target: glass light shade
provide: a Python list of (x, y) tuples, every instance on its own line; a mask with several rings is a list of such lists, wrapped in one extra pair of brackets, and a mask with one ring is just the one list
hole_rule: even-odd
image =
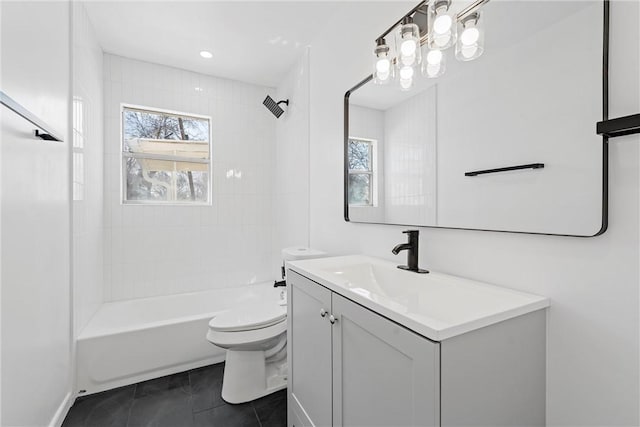
[(419, 27), (409, 18), (406, 18), (405, 22), (400, 26), (397, 38), (398, 53), (399, 61), (401, 66), (412, 66), (421, 62), (420, 35)]
[(423, 55), (424, 59), (421, 66), (421, 71), (422, 75), (428, 78), (436, 78), (444, 74), (446, 67), (446, 57), (441, 50), (434, 49), (430, 49)]
[(454, 45), (456, 41), (456, 35), (455, 16), (450, 8), (451, 0), (435, 0), (430, 3), (428, 11), (429, 45), (431, 49), (444, 50)]
[(379, 39), (374, 50), (373, 75), (374, 84), (388, 84), (393, 78), (393, 68), (390, 54), (390, 50), (384, 39)]
[(484, 51), (484, 31), (483, 20), (482, 22), (480, 11), (475, 11), (458, 22), (458, 39), (456, 43), (456, 48), (455, 55), (458, 60), (463, 61), (468, 61), (476, 59), (482, 55)]
[(412, 66), (404, 66), (402, 67), (401, 67), (399, 72), (399, 76), (401, 80), (409, 80), (413, 78), (414, 74), (415, 74), (414, 69)]
[(413, 85), (413, 78), (405, 79), (400, 78), (402, 79), (399, 80), (401, 92), (402, 91), (410, 91)]

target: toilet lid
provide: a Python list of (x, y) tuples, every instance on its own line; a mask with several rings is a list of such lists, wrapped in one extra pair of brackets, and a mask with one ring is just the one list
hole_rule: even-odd
[(236, 308), (222, 313), (218, 315), (209, 322), (209, 327), (214, 330), (221, 331), (244, 331), (258, 329), (273, 325), (282, 321), (286, 318), (286, 307), (274, 303), (272, 304), (249, 305)]

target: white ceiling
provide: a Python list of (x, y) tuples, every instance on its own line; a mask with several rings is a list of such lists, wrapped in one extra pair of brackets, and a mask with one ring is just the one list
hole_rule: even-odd
[[(97, 35), (98, 40), (105, 52), (206, 74), (269, 86), (276, 86), (323, 26), (340, 8), (340, 2), (322, 1), (255, 2), (237, 1), (88, 1), (84, 4)], [(213, 53), (213, 59), (204, 59), (199, 54), (203, 49)]]

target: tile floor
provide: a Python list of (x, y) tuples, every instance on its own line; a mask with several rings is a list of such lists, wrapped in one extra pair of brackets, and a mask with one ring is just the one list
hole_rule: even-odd
[(286, 397), (286, 389), (249, 403), (237, 405), (229, 405), (220, 397), (224, 364), (221, 363), (139, 383), (96, 394), (78, 398), (64, 420), (63, 427), (140, 426), (187, 427), (192, 426), (227, 427), (285, 427), (287, 410)]

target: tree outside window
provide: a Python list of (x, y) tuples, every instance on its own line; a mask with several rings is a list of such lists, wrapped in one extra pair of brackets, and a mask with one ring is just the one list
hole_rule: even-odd
[(210, 118), (146, 108), (123, 106), (122, 113), (123, 139), (122, 151), (123, 167), (123, 203), (205, 204), (210, 202)]
[(348, 187), (348, 201), (349, 205), (358, 206), (373, 206), (373, 195), (374, 177), (373, 162), (374, 140), (350, 137), (348, 143), (349, 180)]

